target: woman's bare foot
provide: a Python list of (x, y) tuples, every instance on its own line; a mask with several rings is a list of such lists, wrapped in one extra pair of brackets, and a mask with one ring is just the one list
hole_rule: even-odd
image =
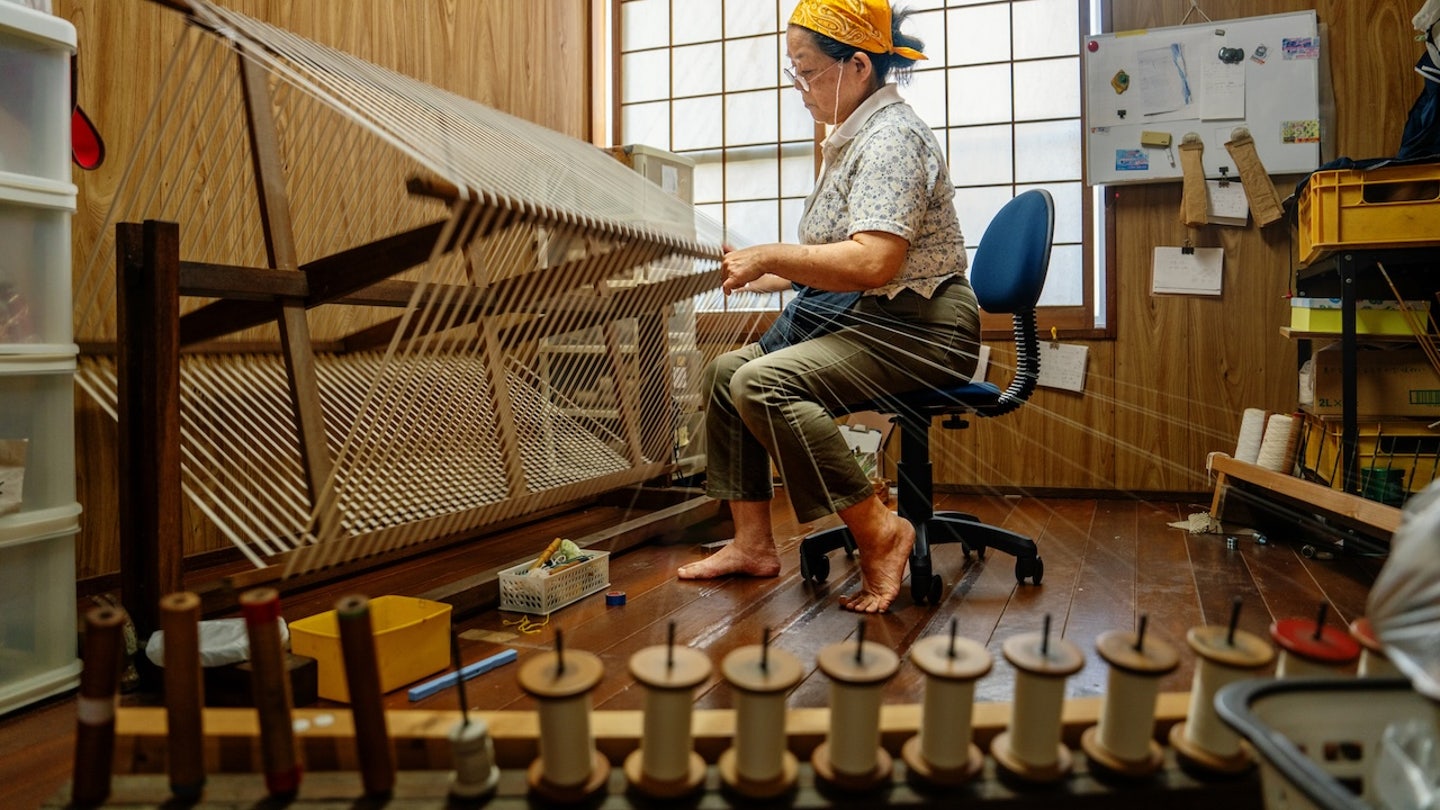
[(900, 593), (906, 566), (915, 541), (915, 530), (910, 522), (892, 513), (889, 531), (879, 542), (862, 546), (859, 557), (862, 577), (862, 588), (857, 594), (840, 598), (839, 603), (843, 609), (864, 613), (880, 613), (885, 611)]
[(757, 577), (777, 577), (781, 568), (781, 561), (773, 544), (768, 548), (739, 547), (737, 543), (732, 542), (713, 554), (700, 561), (682, 566), (678, 570), (678, 578), (684, 580), (709, 579), (733, 575)]

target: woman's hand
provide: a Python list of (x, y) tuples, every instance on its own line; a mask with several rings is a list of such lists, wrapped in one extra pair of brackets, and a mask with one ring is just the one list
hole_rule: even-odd
[(767, 244), (738, 249), (729, 249), (724, 255), (721, 265), (722, 289), (726, 295), (736, 291), (745, 290), (747, 285), (767, 275)]

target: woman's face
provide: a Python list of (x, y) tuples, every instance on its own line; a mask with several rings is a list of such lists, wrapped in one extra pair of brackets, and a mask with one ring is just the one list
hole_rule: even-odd
[(816, 121), (827, 124), (836, 124), (843, 120), (854, 108), (846, 104), (846, 63), (835, 60), (815, 47), (813, 36), (806, 30), (797, 26), (789, 26), (786, 37), (787, 53), (795, 79), (792, 84), (801, 95), (805, 107)]

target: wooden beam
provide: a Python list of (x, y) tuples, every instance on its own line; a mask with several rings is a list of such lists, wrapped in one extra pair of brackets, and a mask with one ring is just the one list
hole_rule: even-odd
[(116, 227), (118, 344), (118, 457), (120, 564), (122, 599), (142, 641), (159, 627), (159, 601), (164, 595), (181, 589), (183, 569), (180, 478), (178, 312), (178, 225), (148, 220), (145, 224), (121, 223)]
[(1214, 453), (1209, 457), (1210, 472), (1217, 474), (1216, 488), (1211, 510), (1211, 516), (1219, 520), (1223, 502), (1224, 488), (1230, 485), (1231, 479), (1258, 487), (1299, 504), (1305, 505), (1326, 516), (1370, 536), (1386, 540), (1400, 527), (1401, 509), (1288, 475), (1270, 470), (1231, 457), (1222, 453)]
[[(458, 711), (413, 709), (387, 711), (387, 726), (396, 748), (434, 756), (427, 767), (442, 769), (452, 768), (447, 738), (460, 718)], [(486, 720), (494, 745), (496, 763), (503, 768), (526, 768), (538, 754), (539, 715), (531, 710), (471, 711), (470, 717)], [(116, 717), (117, 773), (146, 773), (164, 761), (164, 757), (132, 756), (136, 745), (165, 744), (165, 710), (161, 707), (119, 707)], [(355, 737), (350, 712), (345, 708), (296, 709), (294, 717), (307, 728), (299, 737), (308, 763), (334, 761), (337, 741), (348, 745)], [(596, 710), (589, 713), (596, 747), (613, 762), (620, 762), (642, 742), (644, 713), (638, 710)], [(691, 715), (695, 751), (712, 763), (734, 742), (736, 716), (732, 709), (695, 709)], [(799, 757), (808, 757), (830, 732), (830, 710), (825, 708), (793, 708), (785, 711), (788, 749)], [(242, 740), (257, 745), (258, 723), (253, 709), (206, 708), (203, 724), (207, 741)], [(882, 705), (879, 720), (881, 745), (894, 755), (919, 729), (922, 707), (916, 704)], [(1077, 749), (1082, 732), (1098, 723), (1104, 700), (1100, 696), (1065, 699), (1060, 722), (1063, 741)], [(972, 720), (974, 741), (984, 749), (1011, 722), (1012, 706), (1009, 702), (975, 703)], [(1163, 740), (1170, 727), (1187, 718), (1189, 692), (1167, 692), (1157, 696), (1156, 737)], [(426, 760), (410, 763), (415, 769), (426, 765)], [(323, 753), (308, 757), (312, 749)]]
[[(236, 54), (241, 75), (251, 154), (257, 189), (262, 229), (266, 243), (267, 257), (275, 271), (298, 271), (298, 260), (285, 184), (285, 176), (266, 73), (260, 64), (248, 58), (243, 49)], [(338, 519), (338, 511), (320, 508), (322, 490), (326, 487), (333, 465), (326, 438), (324, 416), (306, 314), (306, 299), (286, 298), (279, 302), (278, 318), (301, 455), (311, 502), (320, 525), (312, 528), (320, 534)]]

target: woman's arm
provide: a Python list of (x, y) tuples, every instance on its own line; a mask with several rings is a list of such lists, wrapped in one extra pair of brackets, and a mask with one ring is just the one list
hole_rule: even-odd
[(721, 267), (723, 288), (727, 294), (753, 284), (763, 276), (770, 275), (822, 290), (841, 292), (870, 290), (884, 285), (898, 273), (903, 265), (909, 245), (908, 240), (895, 234), (877, 231), (855, 233), (845, 242), (817, 245), (765, 244), (731, 251), (724, 256)]

